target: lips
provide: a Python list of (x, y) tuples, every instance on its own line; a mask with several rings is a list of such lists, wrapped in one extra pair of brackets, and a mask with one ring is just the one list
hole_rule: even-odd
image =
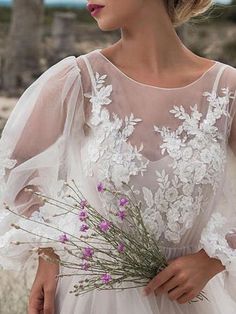
[(89, 4), (88, 3), (87, 8), (90, 12), (96, 11), (94, 10), (104, 7), (103, 5), (93, 4)]

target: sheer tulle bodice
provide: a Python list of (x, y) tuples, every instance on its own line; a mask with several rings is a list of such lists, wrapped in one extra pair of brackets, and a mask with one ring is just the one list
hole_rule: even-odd
[[(46, 71), (22, 96), (15, 108), (3, 132), (1, 142), (2, 162), (2, 201), (6, 201), (18, 212), (32, 213), (35, 221), (47, 218), (71, 232), (78, 232), (78, 222), (70, 217), (63, 219), (53, 217), (52, 209), (48, 205), (40, 206), (40, 212), (35, 210), (41, 205), (34, 199), (29, 199), (22, 191), (24, 187), (29, 186), (45, 191), (52, 196), (58, 195), (62, 180), (74, 178), (90, 203), (108, 215), (112, 201), (96, 191), (97, 183), (102, 182), (108, 186), (113, 185), (122, 190), (122, 181), (131, 185), (136, 196), (143, 204), (142, 214), (147, 227), (160, 243), (167, 257), (172, 258), (197, 251), (202, 247), (210, 256), (219, 258), (226, 267), (226, 271), (211, 280), (205, 289), (214, 301), (209, 304), (180, 305), (172, 302), (164, 296), (142, 299), (136, 290), (132, 292), (95, 292), (83, 298), (74, 299), (67, 293), (76, 279), (65, 278), (59, 281), (57, 296), (58, 313), (101, 313), (103, 301), (103, 313), (136, 313), (140, 314), (169, 313), (220, 313), (227, 308), (227, 314), (235, 313), (236, 303), (229, 296), (236, 297), (236, 252), (231, 242), (236, 238), (235, 182), (236, 174), (234, 120), (236, 101), (236, 71), (233, 67), (217, 61), (194, 82), (178, 88), (165, 88), (144, 84), (131, 78), (114, 65), (101, 52), (99, 48), (87, 54), (77, 57), (71, 56), (64, 59)], [(37, 245), (44, 246), (40, 239), (11, 228), (10, 224), (14, 222), (45, 234), (50, 232), (33, 222), (24, 220), (2, 210), (0, 223), (2, 227), (0, 262), (5, 268), (19, 268), (27, 264), (30, 247), (15, 247), (10, 241), (33, 239)], [(127, 310), (127, 296), (132, 299), (132, 310)], [(37, 146), (32, 142), (37, 136)], [(57, 249), (60, 244), (54, 244)], [(223, 294), (223, 284), (226, 289)]]

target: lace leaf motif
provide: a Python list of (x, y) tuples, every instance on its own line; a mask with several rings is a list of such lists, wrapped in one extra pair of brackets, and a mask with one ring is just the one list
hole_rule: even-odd
[[(161, 127), (154, 125), (154, 130), (161, 134), (162, 140), (160, 147), (162, 154), (167, 153), (172, 159), (167, 174), (165, 169), (156, 172), (157, 187), (153, 191), (146, 186), (142, 186), (143, 197), (146, 204), (143, 216), (147, 226), (158, 240), (162, 233), (168, 241), (178, 243), (187, 229), (191, 228), (195, 219), (203, 208), (204, 192), (204, 185), (210, 187), (214, 194), (217, 189), (225, 161), (224, 136), (215, 125), (216, 121), (223, 116), (228, 116), (228, 106), (231, 95), (228, 88), (222, 89), (224, 96), (219, 96), (214, 92), (204, 92), (202, 96), (206, 96), (209, 103), (209, 107), (205, 118), (201, 121), (202, 113), (198, 111), (197, 103), (190, 107), (191, 113), (187, 113), (182, 105), (173, 107), (170, 111), (176, 118), (183, 122), (174, 131), (165, 126)], [(110, 96), (112, 89), (112, 85), (103, 86), (105, 75), (99, 75), (96, 71), (96, 92), (90, 99), (93, 108), (91, 122), (95, 126), (94, 139), (90, 141), (88, 152), (89, 152), (86, 170), (92, 176), (91, 160), (96, 163), (98, 179), (111, 181), (119, 187), (122, 181), (129, 182), (131, 175), (143, 174), (148, 164), (143, 162), (144, 158), (140, 152), (143, 148), (142, 143), (139, 149), (135, 146), (127, 145), (125, 151), (121, 150), (123, 143), (128, 141), (128, 137), (133, 133), (136, 124), (143, 119), (133, 117), (133, 112), (123, 120), (113, 113), (113, 121), (110, 120), (109, 111), (103, 106), (111, 103)], [(123, 122), (125, 126), (121, 129)]]
[[(90, 121), (94, 128), (93, 136), (89, 139), (88, 148), (87, 146), (88, 157), (84, 164), (84, 169), (87, 175), (94, 175), (93, 164), (96, 163), (96, 167), (98, 180), (110, 182), (111, 180), (118, 187), (122, 186), (122, 181), (128, 183), (131, 175), (135, 175), (139, 173), (142, 175), (146, 168), (149, 161), (143, 161), (142, 154), (140, 153), (143, 148), (142, 143), (139, 148), (136, 146), (127, 145), (129, 136), (133, 133), (135, 125), (143, 119), (136, 118), (132, 113), (123, 120), (121, 119), (113, 112), (111, 121), (109, 111), (104, 107), (112, 102), (111, 101), (110, 97), (112, 90), (112, 85), (108, 85), (104, 86), (104, 80), (108, 75), (101, 75), (96, 71), (95, 76), (96, 85), (94, 95), (88, 94), (84, 95), (89, 98), (89, 100), (92, 105), (92, 113)], [(126, 142), (127, 148), (124, 152), (123, 146)]]

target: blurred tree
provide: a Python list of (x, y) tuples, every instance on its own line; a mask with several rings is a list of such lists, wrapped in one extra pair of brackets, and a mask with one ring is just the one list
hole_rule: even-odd
[(33, 81), (40, 73), (40, 69), (41, 43), (44, 7), (43, 4), (44, 0), (14, 0), (13, 4), (10, 29), (4, 55), (3, 74), (3, 89), (11, 96), (16, 95), (19, 88), (23, 89)]
[(226, 19), (228, 19), (228, 20), (233, 22), (236, 23), (236, 0), (232, 0), (231, 2), (231, 6), (230, 4), (226, 12)]

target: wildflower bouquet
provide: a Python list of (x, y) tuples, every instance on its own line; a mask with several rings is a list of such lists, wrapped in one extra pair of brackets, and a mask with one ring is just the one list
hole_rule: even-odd
[[(161, 251), (157, 242), (148, 231), (142, 217), (142, 203), (137, 201), (133, 192), (129, 185), (124, 182), (130, 193), (125, 194), (116, 190), (109, 189), (100, 182), (97, 186), (98, 193), (110, 193), (117, 205), (110, 209), (106, 216), (88, 203), (73, 179), (71, 184), (64, 182), (70, 193), (66, 195), (71, 201), (56, 199), (46, 196), (39, 192), (34, 192), (31, 188), (26, 190), (40, 197), (44, 202), (56, 207), (55, 216), (60, 216), (64, 219), (67, 214), (77, 218), (79, 222), (79, 230), (78, 234), (67, 232), (45, 221), (37, 221), (35, 222), (46, 226), (55, 230), (58, 235), (56, 239), (41, 235), (41, 238), (48, 241), (48, 244), (53, 241), (63, 245), (63, 250), (67, 257), (55, 259), (44, 256), (54, 262), (58, 263), (74, 273), (60, 274), (57, 276), (80, 276), (81, 278), (70, 292), (76, 295), (80, 295), (96, 289), (102, 290), (109, 289), (116, 289), (120, 290), (144, 286), (163, 269), (168, 265), (166, 258)], [(33, 231), (28, 231), (22, 227), (13, 224), (14, 228), (19, 228), (34, 235)], [(196, 299), (202, 300), (206, 298), (203, 291)], [(13, 212), (7, 205), (5, 206), (9, 211)], [(24, 218), (30, 221), (30, 218)], [(23, 243), (17, 242), (18, 245)]]

